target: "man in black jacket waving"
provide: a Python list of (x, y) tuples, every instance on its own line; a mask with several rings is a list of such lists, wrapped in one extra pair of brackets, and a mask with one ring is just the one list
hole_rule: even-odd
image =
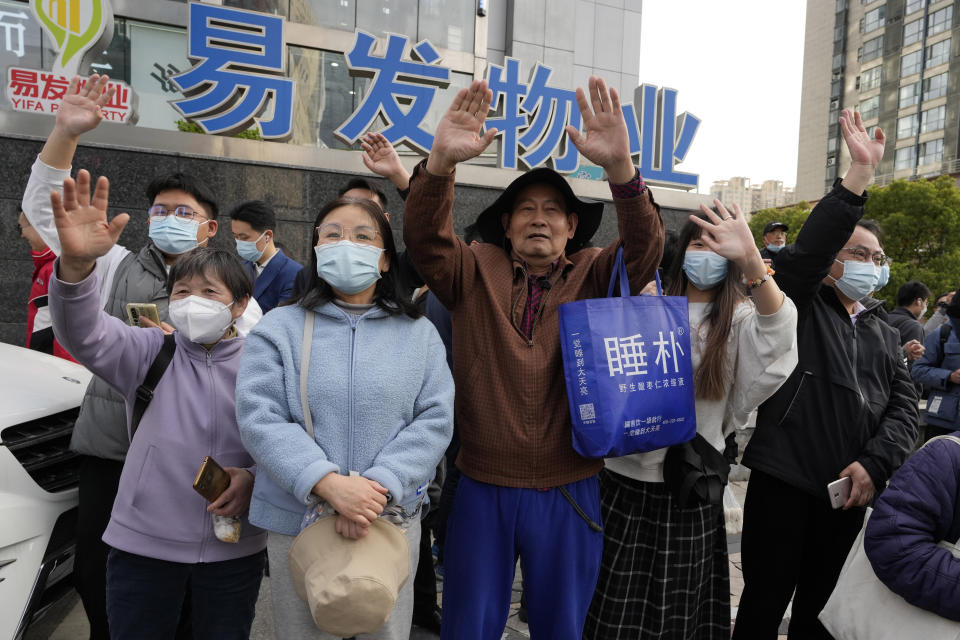
[[(899, 335), (878, 316), (879, 306), (866, 298), (876, 286), (884, 259), (877, 235), (859, 225), (866, 196), (865, 189), (883, 154), (885, 139), (879, 127), (871, 140), (858, 113), (842, 112), (840, 125), (854, 164), (840, 183), (819, 202), (794, 242), (777, 254), (777, 281), (798, 307), (799, 364), (781, 389), (759, 408), (756, 431), (742, 460), (752, 471), (746, 496), (742, 545), (744, 586), (733, 637), (737, 639), (775, 638), (790, 597), (794, 596), (789, 638), (832, 638), (816, 618), (833, 589), (845, 559), (861, 527), (866, 506), (910, 453), (918, 428), (917, 394), (899, 354)], [(826, 485), (842, 477), (852, 478), (851, 495), (841, 509), (831, 509)]]

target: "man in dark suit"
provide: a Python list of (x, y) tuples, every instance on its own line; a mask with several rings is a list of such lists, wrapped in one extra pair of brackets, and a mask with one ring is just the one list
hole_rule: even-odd
[(271, 206), (262, 201), (250, 201), (239, 204), (230, 214), (231, 229), (236, 242), (238, 255), (243, 258), (254, 286), (254, 296), (264, 313), (268, 311), (290, 296), (295, 278), (301, 269), (301, 265), (276, 248), (274, 237), (276, 225), (276, 216)]

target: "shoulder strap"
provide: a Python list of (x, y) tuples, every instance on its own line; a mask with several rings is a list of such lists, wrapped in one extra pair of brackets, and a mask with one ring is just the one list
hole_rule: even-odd
[(310, 361), (315, 313), (311, 310), (307, 310), (305, 315), (300, 366), (300, 396), (302, 412), (304, 417), (304, 426), (311, 439), (315, 439), (315, 434), (308, 400), (307, 391), (308, 373)]
[(131, 421), (131, 441), (135, 434), (143, 414), (152, 400), (155, 389), (169, 365), (176, 349), (175, 335), (171, 333), (164, 336), (163, 344), (147, 372), (143, 381), (136, 391)]
[(950, 333), (952, 329), (952, 325), (949, 323), (944, 323), (939, 330), (939, 343), (940, 349), (938, 362), (938, 366), (942, 365), (945, 356), (944, 349), (945, 345), (949, 338)]

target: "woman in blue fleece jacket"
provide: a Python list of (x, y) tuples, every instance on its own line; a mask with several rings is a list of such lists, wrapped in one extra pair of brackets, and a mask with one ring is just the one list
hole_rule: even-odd
[[(325, 206), (317, 216), (309, 288), (295, 305), (280, 307), (268, 314), (248, 336), (237, 378), (237, 415), (244, 444), (260, 468), (251, 503), (250, 522), (267, 529), (276, 634), (278, 638), (329, 638), (316, 629), (306, 604), (298, 600), (289, 577), (287, 556), (291, 542), (321, 502), (324, 514), (335, 511), (337, 532), (358, 539), (385, 509), (405, 516), (413, 576), (418, 560), (420, 526), (417, 510), (423, 506), (426, 487), (453, 434), (453, 381), (446, 364), (444, 347), (432, 324), (398, 294), (390, 266), (397, 264), (397, 254), (387, 219), (379, 206), (366, 200), (340, 199)], [(300, 392), (302, 339), (307, 309), (315, 311), (307, 390), (316, 440), (305, 431)], [(371, 638), (408, 638), (412, 613), (412, 579), (406, 582), (386, 625)]]

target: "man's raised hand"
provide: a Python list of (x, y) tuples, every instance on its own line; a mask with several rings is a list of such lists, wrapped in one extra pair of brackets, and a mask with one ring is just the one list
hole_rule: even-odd
[(577, 88), (576, 96), (585, 130), (584, 135), (568, 124), (566, 131), (570, 140), (584, 157), (605, 170), (610, 181), (616, 184), (628, 183), (635, 176), (635, 169), (630, 156), (628, 133), (617, 91), (612, 88), (608, 89), (604, 79), (591, 76), (588, 83), (589, 101), (582, 88)]
[(364, 164), (371, 172), (388, 179), (399, 189), (406, 189), (409, 184), (409, 174), (401, 163), (396, 150), (382, 133), (368, 132), (360, 142), (363, 149), (361, 157)]
[(876, 168), (882, 158), (886, 141), (885, 135), (880, 127), (876, 127), (873, 138), (867, 134), (860, 113), (845, 109), (840, 115), (840, 125), (844, 140), (852, 158), (852, 164), (842, 181), (842, 186), (858, 196), (862, 193), (873, 177)]
[(123, 212), (107, 222), (109, 183), (107, 178), (102, 176), (98, 179), (92, 199), (90, 193), (90, 174), (85, 170), (79, 170), (76, 181), (69, 177), (64, 181), (62, 197), (58, 191), (51, 191), (51, 204), (61, 245), (60, 266), (60, 278), (68, 282), (79, 282), (92, 271), (96, 259), (106, 254), (115, 244), (129, 220), (129, 215)]
[(458, 163), (471, 159), (481, 154), (493, 141), (497, 133), (495, 128), (488, 130), (482, 137), (480, 134), (492, 100), (492, 92), (488, 87), (486, 80), (476, 80), (468, 88), (460, 90), (438, 125), (426, 167), (429, 172), (435, 175), (450, 175)]
[(108, 85), (109, 77), (104, 75), (93, 74), (81, 88), (80, 77), (75, 75), (66, 92), (56, 115), (56, 128), (64, 134), (75, 138), (95, 128), (103, 118), (102, 107), (108, 103), (112, 96), (115, 88)]

